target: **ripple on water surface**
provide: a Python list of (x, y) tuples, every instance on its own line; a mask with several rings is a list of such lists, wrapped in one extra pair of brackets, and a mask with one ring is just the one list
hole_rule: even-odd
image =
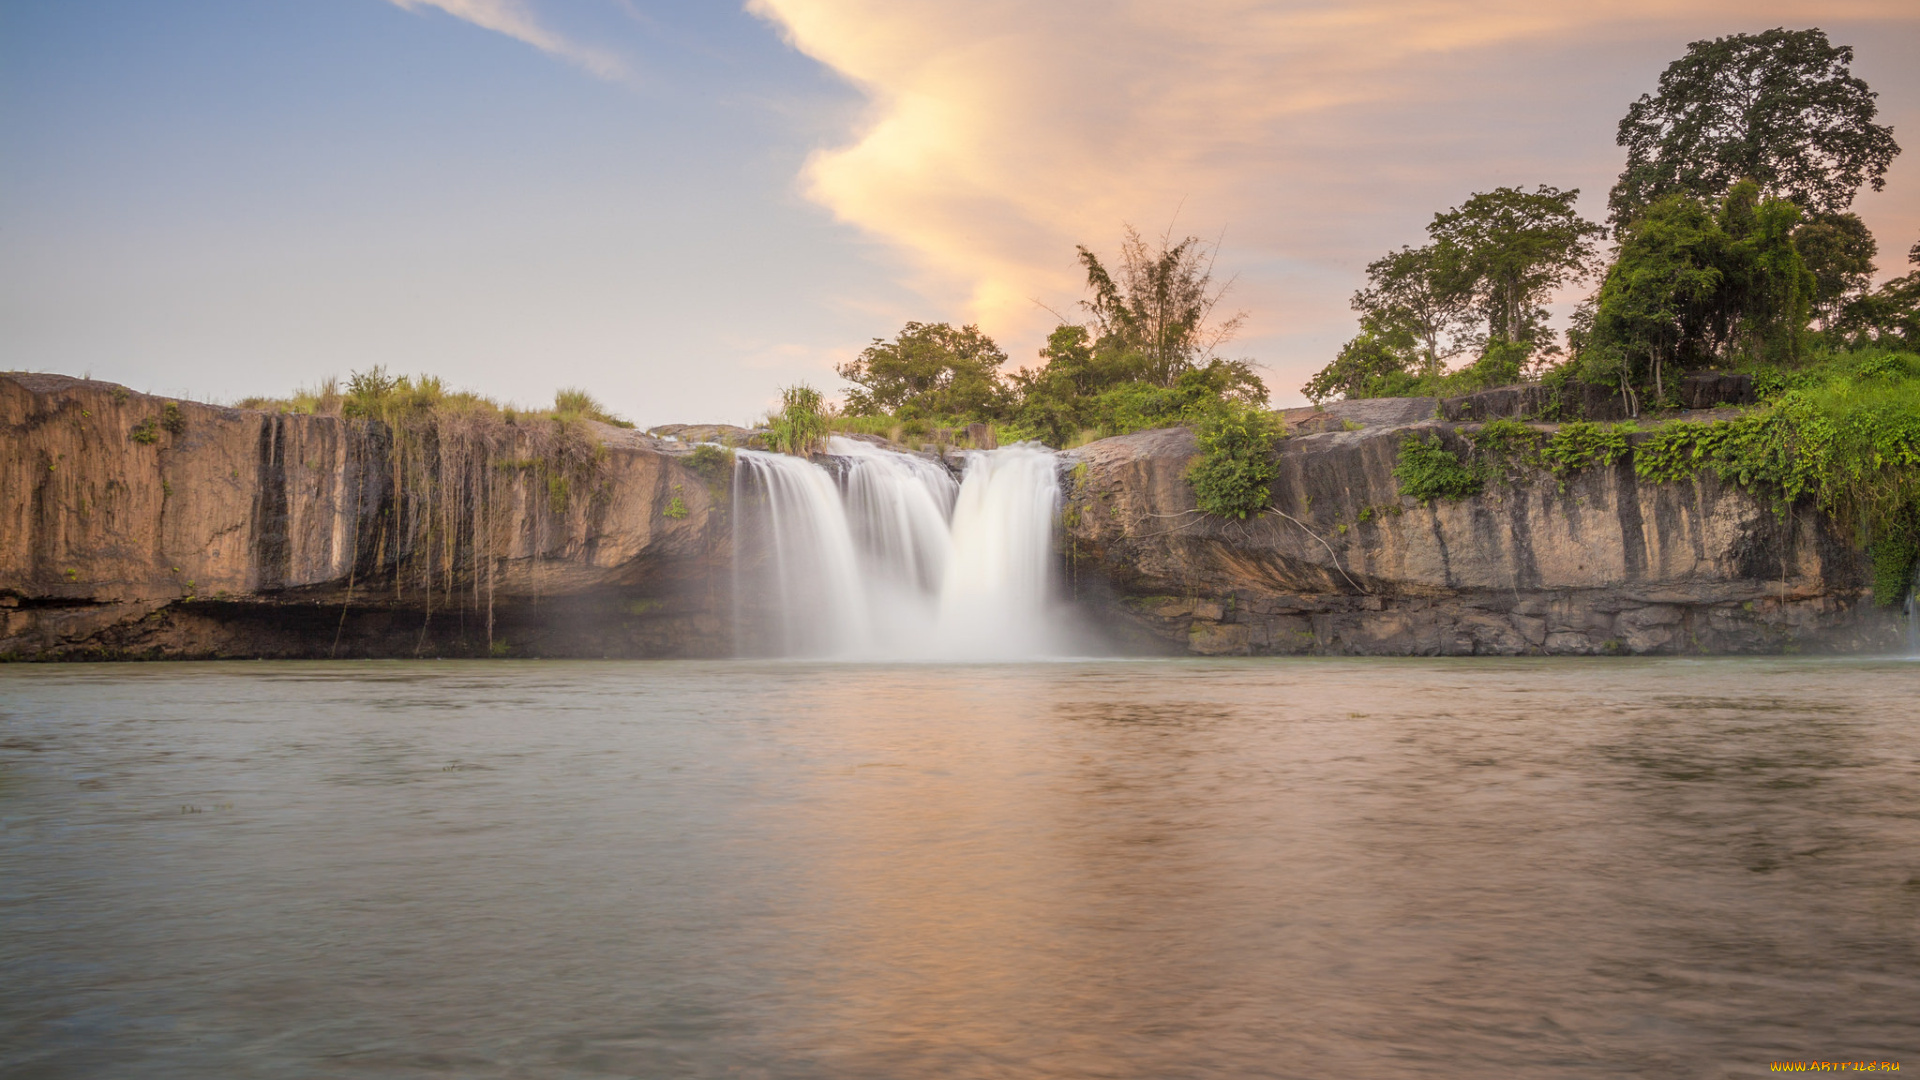
[(0, 667), (0, 1072), (8, 1076), (532, 1076), (1011, 1077), (1761, 1075), (1773, 1059), (1920, 1059), (1920, 665), (1859, 661), (1313, 661), (881, 666), (757, 663), (236, 664)]

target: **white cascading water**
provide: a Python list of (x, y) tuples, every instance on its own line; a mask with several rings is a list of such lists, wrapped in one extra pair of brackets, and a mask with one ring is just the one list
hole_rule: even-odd
[(736, 640), (746, 654), (864, 659), (1023, 659), (1059, 654), (1058, 635), (1049, 614), (1053, 522), (1059, 487), (1052, 453), (1027, 445), (970, 453), (960, 484), (936, 461), (838, 437), (829, 440), (830, 467), (785, 455), (740, 450), (734, 502)]

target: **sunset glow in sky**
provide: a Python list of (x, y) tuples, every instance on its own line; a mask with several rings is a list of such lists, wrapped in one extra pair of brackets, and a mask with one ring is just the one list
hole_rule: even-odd
[(1216, 237), (1248, 329), (1225, 352), (1262, 363), (1280, 405), (1353, 333), (1347, 301), (1369, 259), (1420, 236), (1431, 214), (1498, 185), (1579, 187), (1595, 219), (1622, 159), (1613, 130), (1627, 106), (1692, 39), (1815, 24), (1855, 53), (1906, 153), (1855, 206), (1880, 238), (1884, 278), (1920, 233), (1920, 7), (1907, 0), (1544, 4), (1514, 0), (1362, 0), (1348, 4), (1205, 0), (1181, 3), (967, 0), (751, 0), (745, 7), (624, 0), (331, 0), (327, 3), (0, 1), (0, 367), (87, 373), (146, 389), (221, 399), (276, 392), (379, 362), (528, 404), (581, 384), (643, 424), (680, 420), (750, 421), (791, 381), (838, 390), (831, 367), (907, 320), (979, 321), (1021, 365), (1080, 295), (1074, 244), (1111, 252), (1123, 225)]

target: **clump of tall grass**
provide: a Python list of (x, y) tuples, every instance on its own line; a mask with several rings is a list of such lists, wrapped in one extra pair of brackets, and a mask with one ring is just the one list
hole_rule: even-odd
[(805, 383), (781, 389), (782, 407), (767, 417), (765, 424), (767, 445), (778, 452), (798, 456), (808, 456), (821, 450), (832, 431), (829, 413), (820, 392)]
[(586, 390), (578, 388), (562, 388), (556, 392), (553, 410), (554, 416), (562, 418), (574, 417), (605, 423), (612, 426), (630, 429), (634, 427), (633, 423), (608, 411), (597, 399)]

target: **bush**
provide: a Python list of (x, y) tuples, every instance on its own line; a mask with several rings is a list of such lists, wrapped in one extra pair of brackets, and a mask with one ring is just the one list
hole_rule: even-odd
[(1394, 473), (1402, 495), (1425, 503), (1436, 499), (1459, 500), (1479, 494), (1486, 484), (1480, 471), (1471, 467), (1445, 445), (1437, 433), (1425, 437), (1410, 434), (1402, 441)]
[(1242, 520), (1264, 513), (1271, 498), (1270, 485), (1278, 472), (1273, 458), (1276, 441), (1283, 435), (1277, 416), (1255, 406), (1233, 405), (1215, 411), (1196, 425), (1195, 436), (1203, 457), (1188, 470), (1188, 479), (1196, 493), (1198, 508), (1207, 513)]

